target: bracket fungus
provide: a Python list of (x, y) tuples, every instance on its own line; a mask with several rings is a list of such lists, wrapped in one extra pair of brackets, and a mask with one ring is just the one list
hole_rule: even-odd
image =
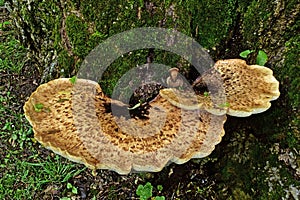
[(47, 148), (73, 161), (84, 164), (91, 169), (110, 169), (122, 174), (127, 174), (133, 171), (159, 171), (170, 162), (181, 164), (192, 158), (200, 158), (209, 155), (224, 134), (223, 126), (227, 115), (219, 116), (213, 115), (203, 110), (184, 110), (172, 105), (162, 97), (151, 102), (147, 118), (126, 118), (121, 115), (114, 115), (107, 107), (116, 106), (121, 109), (128, 106), (119, 101), (111, 99), (104, 95), (98, 83), (83, 79), (77, 79), (75, 85), (66, 78), (60, 78), (41, 85), (37, 89), (30, 97), (24, 106), (25, 115), (33, 128), (35, 139)]
[[(190, 110), (197, 109), (203, 109), (213, 114), (218, 115), (228, 114), (232, 116), (243, 117), (249, 116), (252, 114), (260, 113), (266, 111), (271, 105), (270, 101), (277, 99), (280, 95), (279, 88), (279, 83), (275, 78), (271, 69), (263, 66), (255, 65), (247, 65), (244, 60), (236, 59), (231, 59), (227, 60), (220, 60), (216, 62), (212, 69), (206, 72), (199, 78), (195, 81), (193, 85), (196, 85), (204, 80), (206, 85), (211, 86), (209, 87), (223, 88), (225, 96), (216, 94), (212, 94), (216, 99), (225, 100), (225, 102), (216, 100), (214, 103), (208, 92), (206, 95), (201, 94), (197, 94), (195, 98), (190, 98), (196, 93), (188, 91), (181, 91), (171, 88), (160, 90), (160, 95), (166, 99), (172, 104), (179, 107)], [(216, 81), (220, 76), (222, 85), (215, 85), (220, 82), (221, 81)]]
[[(219, 105), (207, 94), (199, 94), (189, 91), (183, 91), (173, 88), (162, 89), (156, 99), (149, 103), (149, 107), (144, 117), (126, 117), (122, 111), (129, 111), (128, 105), (105, 96), (97, 82), (78, 78), (75, 83), (66, 78), (57, 79), (41, 85), (32, 94), (24, 106), (25, 115), (33, 128), (35, 139), (44, 146), (61, 155), (76, 162), (81, 163), (92, 169), (109, 169), (122, 174), (127, 174), (133, 171), (147, 171), (154, 172), (159, 171), (170, 162), (181, 164), (186, 162), (192, 158), (201, 158), (209, 155), (220, 141), (225, 132), (223, 126), (226, 120), (226, 114), (242, 117), (267, 110), (270, 106), (270, 101), (279, 97), (279, 84), (272, 74), (272, 70), (262, 66), (254, 65), (247, 65), (244, 61), (236, 59), (218, 61), (211, 70), (203, 74), (204, 75), (193, 84), (197, 85), (202, 78), (208, 86), (223, 87), (225, 96), (227, 105)], [(224, 95), (215, 95), (223, 101)], [(215, 81), (221, 76), (221, 81)]]

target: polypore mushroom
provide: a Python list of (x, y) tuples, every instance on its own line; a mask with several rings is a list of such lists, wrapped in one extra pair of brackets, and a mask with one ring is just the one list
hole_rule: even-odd
[(173, 105), (186, 110), (197, 110), (195, 109), (205, 110), (210, 113), (214, 115), (224, 115), (227, 113), (226, 106), (221, 106), (221, 104), (225, 104), (221, 101), (224, 99), (220, 99), (220, 104), (214, 104), (210, 96), (208, 95), (199, 95), (194, 92), (195, 91), (185, 90), (180, 90), (173, 88), (164, 88), (166, 89), (161, 89), (159, 93), (161, 97), (162, 97), (167, 100)]
[[(279, 83), (275, 78), (271, 69), (263, 66), (255, 65), (247, 65), (244, 60), (236, 59), (231, 59), (227, 60), (221, 60), (216, 62), (212, 69), (205, 73), (204, 73), (202, 77), (197, 79), (201, 83), (204, 81), (207, 86), (223, 89), (225, 97), (220, 93), (220, 97), (213, 91), (216, 101), (213, 102), (211, 97), (208, 92), (206, 95), (200, 94), (195, 95), (193, 92), (187, 91), (181, 91), (169, 88), (160, 91), (160, 95), (170, 101), (174, 105), (186, 109), (203, 109), (213, 114), (222, 115), (226, 113), (233, 116), (244, 117), (257, 113), (261, 113), (268, 109), (271, 105), (270, 101), (277, 99), (280, 95), (279, 88)], [(218, 84), (218, 79), (221, 79), (221, 84)], [(196, 81), (193, 85), (197, 85)]]
[(168, 86), (169, 87), (170, 87), (174, 88), (183, 86), (183, 81), (178, 75), (179, 69), (175, 67), (176, 68), (173, 68), (169, 69), (170, 76), (168, 77), (166, 81)]
[(160, 171), (168, 162), (183, 163), (192, 158), (200, 158), (209, 155), (224, 134), (223, 125), (227, 116), (215, 116), (205, 111), (193, 110), (184, 110), (172, 105), (166, 99), (158, 98), (150, 104), (148, 118), (126, 118), (121, 115), (113, 115), (109, 108), (114, 106), (127, 109), (126, 105), (121, 102), (111, 99), (104, 95), (99, 85), (95, 82), (79, 78), (74, 85), (69, 79), (61, 78), (49, 82), (38, 87), (36, 91), (32, 94), (24, 106), (25, 115), (33, 128), (35, 139), (44, 146), (69, 159), (83, 164), (92, 169), (110, 169), (122, 174), (126, 174), (132, 171)]

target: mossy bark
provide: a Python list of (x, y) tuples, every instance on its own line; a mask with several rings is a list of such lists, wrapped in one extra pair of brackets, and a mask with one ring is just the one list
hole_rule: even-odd
[[(266, 52), (269, 58), (266, 66), (274, 70), (274, 75), (280, 82), (281, 96), (266, 113), (253, 116), (247, 119), (230, 118), (226, 124), (226, 136), (211, 157), (216, 158), (219, 162), (212, 164), (214, 175), (220, 186), (219, 198), (235, 198), (242, 193), (246, 197), (276, 199), (288, 193), (290, 186), (300, 187), (296, 180), (300, 178), (299, 169), (299, 158), (296, 159), (296, 169), (291, 163), (279, 160), (279, 156), (288, 151), (299, 157), (299, 153), (294, 149), (300, 149), (299, 117), (300, 87), (300, 4), (298, 0), (280, 0), (274, 1), (262, 0), (256, 1), (236, 0), (208, 1), (199, 0), (183, 1), (179, 0), (171, 1), (145, 0), (135, 1), (131, 0), (125, 1), (79, 0), (19, 1), (9, 0), (14, 21), (19, 38), (28, 49), (32, 64), (40, 73), (42, 82), (62, 76), (69, 77), (76, 74), (82, 61), (95, 46), (111, 36), (136, 27), (153, 27), (174, 28), (183, 33), (196, 39), (211, 55), (216, 60), (226, 58), (238, 58), (241, 51), (248, 49), (256, 51), (261, 50)], [(106, 93), (111, 94), (113, 87), (121, 75), (138, 64), (145, 63), (150, 50), (140, 50), (115, 61), (112, 67), (107, 70), (101, 83)], [(171, 53), (160, 51), (155, 51), (155, 62), (176, 66), (181, 60)], [(269, 178), (275, 175), (268, 171), (272, 166), (279, 169), (279, 177), (285, 179), (280, 182)], [(255, 53), (246, 60), (251, 64), (255, 63)], [(229, 192), (222, 193), (222, 186)], [(279, 144), (279, 150), (274, 150)], [(269, 187), (272, 182), (273, 188)]]
[[(208, 49), (216, 46), (222, 40), (226, 38), (236, 17), (234, 1), (224, 2), (213, 1), (207, 6), (205, 1), (200, 2), (195, 0), (187, 2), (179, 1), (118, 1), (114, 0), (106, 1), (97, 0), (99, 1), (51, 0), (46, 2), (34, 1), (11, 1), (10, 2), (14, 23), (17, 28), (19, 37), (22, 41), (30, 50), (30, 58), (32, 58), (32, 63), (41, 73), (43, 82), (55, 77), (62, 76), (69, 76), (75, 74), (82, 61), (95, 46), (111, 36), (136, 27), (152, 27), (175, 28), (179, 31), (198, 40), (202, 46)], [(143, 55), (137, 59), (135, 55), (116, 63), (119, 69), (128, 69), (138, 64), (145, 63), (148, 51), (141, 51), (137, 54)], [(167, 52), (156, 52), (156, 56), (155, 61), (159, 63), (168, 63), (176, 66), (178, 60), (172, 60), (172, 56), (166, 56)], [(130, 66), (123, 66), (123, 63), (130, 63)]]

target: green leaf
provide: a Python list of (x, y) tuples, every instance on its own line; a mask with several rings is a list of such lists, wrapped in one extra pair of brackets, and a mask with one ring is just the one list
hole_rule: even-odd
[(257, 64), (261, 66), (264, 66), (268, 59), (268, 57), (266, 53), (264, 51), (260, 50), (259, 49), (256, 61), (256, 65)]
[(71, 183), (67, 183), (67, 189), (71, 189), (73, 187)]
[(206, 97), (210, 96), (209, 95), (209, 92), (205, 91), (203, 95)]
[(76, 84), (75, 83), (77, 79), (77, 78), (78, 77), (74, 76), (69, 79), (72, 84)]
[(157, 196), (156, 195), (155, 200), (165, 200), (165, 197), (163, 196)]
[(144, 0), (139, 0), (139, 4), (141, 4), (138, 6), (143, 7), (144, 7)]
[(2, 130), (6, 130), (11, 131), (12, 129), (12, 123), (10, 122), (6, 122), (3, 128), (2, 129)]
[(72, 187), (72, 192), (73, 194), (77, 194), (78, 192), (76, 187)]
[(157, 185), (157, 187), (158, 191), (162, 191), (163, 190), (163, 186), (161, 185)]
[(67, 183), (67, 189), (71, 189), (71, 190), (73, 194), (77, 194), (78, 193), (77, 188), (72, 185), (71, 183)]
[(35, 108), (40, 109), (41, 109), (45, 106), (41, 103), (37, 103), (39, 104), (35, 104)]
[(240, 56), (240, 57), (244, 58), (248, 58), (246, 57), (251, 53), (255, 51), (253, 50), (246, 50), (244, 51), (239, 54)]
[(43, 110), (44, 105), (41, 103), (37, 103), (39, 104), (35, 104), (34, 107), (35, 111), (37, 112), (41, 112), (42, 108)]
[(146, 200), (151, 197), (152, 197), (152, 191), (153, 187), (150, 182), (148, 182), (143, 186), (144, 185), (139, 185), (136, 191), (136, 194), (141, 197), (139, 198), (142, 200)]

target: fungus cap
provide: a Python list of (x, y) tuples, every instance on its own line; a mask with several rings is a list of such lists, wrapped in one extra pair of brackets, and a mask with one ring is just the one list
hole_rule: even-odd
[(213, 150), (216, 144), (220, 142), (224, 132), (223, 125), (227, 116), (215, 116), (205, 111), (191, 110), (193, 111), (184, 110), (172, 105), (163, 98), (158, 98), (152, 102), (147, 119), (133, 118), (127, 119), (123, 116), (114, 115), (107, 107), (112, 105), (127, 109), (126, 105), (116, 100), (111, 99), (104, 95), (99, 85), (95, 82), (78, 78), (74, 85), (67, 78), (61, 78), (49, 82), (38, 87), (36, 91), (32, 94), (24, 106), (25, 115), (33, 128), (35, 139), (44, 146), (61, 155), (73, 161), (84, 164), (91, 169), (110, 169), (122, 174), (127, 174), (132, 171), (160, 171), (167, 163), (172, 162), (180, 164), (186, 162), (192, 158), (200, 158), (209, 155)]
[[(236, 59), (231, 59), (227, 60), (221, 60), (216, 62), (212, 69), (205, 73), (203, 75), (201, 80), (204, 80), (206, 85), (213, 87), (222, 87), (225, 97), (222, 95), (214, 94), (214, 96), (217, 100), (213, 102), (209, 96), (197, 95), (197, 101), (189, 100), (190, 92), (179, 92), (169, 88), (160, 91), (161, 96), (169, 100), (172, 104), (185, 109), (203, 109), (214, 114), (221, 115), (226, 113), (233, 116), (242, 117), (250, 116), (252, 114), (260, 113), (266, 111), (271, 105), (270, 101), (277, 99), (280, 95), (279, 88), (279, 83), (275, 78), (271, 69), (263, 66), (255, 65), (247, 65), (244, 60)], [(216, 86), (216, 81), (220, 76), (222, 85)], [(223, 102), (221, 101), (226, 101), (217, 105), (215, 102)]]
[(171, 68), (167, 71), (172, 72), (174, 71), (179, 72), (179, 69), (176, 67), (172, 67), (174, 68)]
[(225, 108), (223, 107), (217, 107), (213, 102), (210, 96), (200, 95), (196, 95), (195, 92), (191, 91), (186, 91), (173, 88), (166, 88), (160, 90), (159, 94), (173, 105), (186, 110), (197, 110), (195, 109), (205, 110), (210, 113), (214, 115), (223, 115), (227, 112)]

